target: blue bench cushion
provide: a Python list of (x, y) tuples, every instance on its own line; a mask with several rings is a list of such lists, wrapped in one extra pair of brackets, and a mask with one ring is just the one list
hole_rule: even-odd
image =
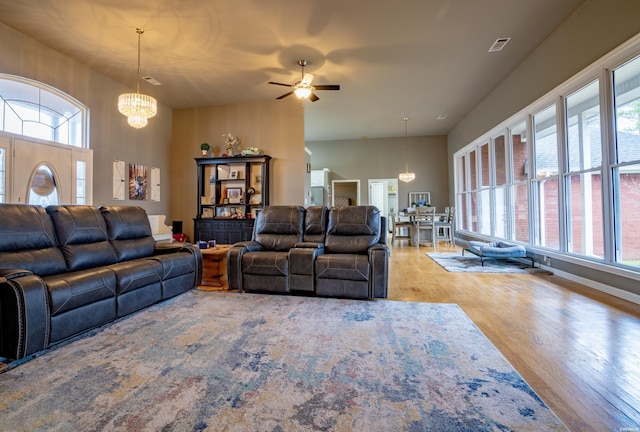
[(524, 246), (520, 245), (514, 245), (500, 241), (488, 243), (477, 241), (469, 241), (469, 250), (479, 256), (490, 258), (515, 258), (526, 257), (526, 250)]

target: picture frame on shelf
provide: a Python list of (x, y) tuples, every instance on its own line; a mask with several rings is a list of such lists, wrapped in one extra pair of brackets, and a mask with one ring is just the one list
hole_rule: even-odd
[(237, 170), (232, 170), (230, 173), (230, 179), (232, 179), (234, 180), (239, 178)]
[(230, 204), (239, 204), (242, 197), (242, 189), (240, 188), (227, 188), (227, 198)]

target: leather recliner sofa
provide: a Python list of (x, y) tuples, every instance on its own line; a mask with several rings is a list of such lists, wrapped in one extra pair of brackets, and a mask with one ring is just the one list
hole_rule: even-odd
[(243, 291), (290, 292), (305, 292), (323, 296), (363, 299), (386, 298), (388, 286), (388, 263), (389, 249), (386, 243), (386, 220), (375, 206), (350, 206), (330, 209), (320, 206), (305, 208), (297, 206), (269, 206), (258, 212), (251, 241), (237, 243), (230, 249), (227, 262), (230, 288)]
[(188, 290), (200, 284), (202, 276), (202, 256), (199, 249), (189, 244), (155, 244), (145, 210), (136, 206), (105, 207), (56, 205), (45, 208), (37, 206), (14, 204), (0, 204), (0, 356), (9, 359), (19, 359), (51, 346), (83, 332)]

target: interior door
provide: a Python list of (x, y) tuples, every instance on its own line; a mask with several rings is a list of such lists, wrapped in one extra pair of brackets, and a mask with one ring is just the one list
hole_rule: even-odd
[(382, 181), (375, 181), (371, 180), (369, 183), (369, 205), (377, 207), (380, 211), (382, 216), (388, 216), (388, 208), (387, 187), (386, 182)]
[(15, 138), (12, 171), (12, 202), (21, 203), (29, 203), (29, 198), (34, 180), (41, 176), (43, 170), (38, 169), (44, 165), (49, 168), (58, 193), (59, 203), (72, 203), (72, 149), (42, 144)]

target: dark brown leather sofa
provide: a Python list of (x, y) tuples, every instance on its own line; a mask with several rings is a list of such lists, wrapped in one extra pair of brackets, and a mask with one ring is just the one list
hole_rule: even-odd
[(200, 284), (202, 273), (202, 257), (199, 248), (186, 244), (156, 245), (146, 213), (143, 208), (132, 206), (111, 207), (73, 206), (51, 206), (47, 207), (13, 204), (0, 204), (0, 356), (6, 359), (20, 359), (88, 330), (188, 290)]
[(375, 206), (351, 206), (329, 209), (319, 206), (305, 208), (297, 206), (270, 206), (263, 209), (257, 216), (251, 241), (237, 243), (230, 249), (227, 262), (230, 288), (245, 291), (278, 292), (304, 292), (321, 296), (340, 297), (361, 299), (386, 298), (388, 285), (388, 263), (389, 249), (386, 243), (386, 220)]

